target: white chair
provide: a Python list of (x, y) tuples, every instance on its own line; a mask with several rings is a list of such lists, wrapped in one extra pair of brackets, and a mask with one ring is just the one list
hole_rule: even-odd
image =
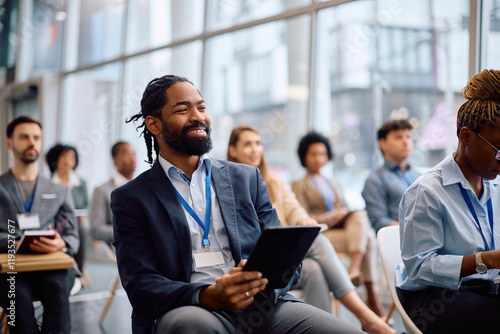
[(412, 321), (404, 309), (397, 295), (395, 283), (395, 270), (398, 264), (402, 262), (401, 256), (400, 243), (399, 226), (390, 226), (380, 229), (377, 235), (377, 240), (379, 252), (383, 269), (392, 298), (396, 308), (401, 316), (403, 324), (408, 334), (423, 334)]

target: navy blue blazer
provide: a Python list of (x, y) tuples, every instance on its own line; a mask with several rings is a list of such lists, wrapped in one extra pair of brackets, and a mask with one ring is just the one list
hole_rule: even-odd
[[(184, 212), (173, 187), (160, 164), (157, 160), (152, 168), (111, 193), (111, 206), (114, 218), (114, 245), (116, 249), (119, 274), (133, 308), (132, 327), (134, 333), (149, 333), (154, 321), (166, 312), (181, 306), (193, 305), (193, 296), (202, 287), (208, 285), (203, 283), (190, 283), (192, 267), (192, 251), (189, 227)], [(264, 227), (281, 225), (275, 210), (272, 206), (267, 188), (257, 168), (214, 159), (212, 159), (212, 181), (227, 231), (232, 255), (237, 264), (242, 259), (248, 258)], [(275, 299), (297, 300), (286, 293), (292, 285), (296, 283), (300, 273), (299, 268), (286, 288), (274, 291)]]

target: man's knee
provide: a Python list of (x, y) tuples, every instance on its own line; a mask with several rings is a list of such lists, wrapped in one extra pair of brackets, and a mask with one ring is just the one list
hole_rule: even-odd
[(168, 312), (162, 316), (158, 322), (156, 329), (156, 333), (160, 334), (177, 333), (229, 333), (219, 318), (211, 312), (196, 306), (184, 306)]
[(50, 290), (51, 291), (56, 291), (69, 292), (71, 288), (72, 284), (74, 280), (74, 276), (72, 274), (72, 270), (63, 270), (61, 271), (47, 272), (46, 277), (43, 278), (43, 287), (46, 291)]

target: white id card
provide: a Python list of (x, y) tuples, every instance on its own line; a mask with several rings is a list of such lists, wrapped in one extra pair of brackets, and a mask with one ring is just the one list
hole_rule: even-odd
[(221, 251), (202, 251), (200, 252), (193, 252), (193, 258), (195, 269), (196, 271), (199, 267), (200, 268), (219, 265), (225, 266), (225, 263), (223, 255)]
[(37, 214), (17, 214), (18, 223), (20, 228), (20, 229), (24, 230), (25, 229), (40, 228), (40, 224), (39, 215)]

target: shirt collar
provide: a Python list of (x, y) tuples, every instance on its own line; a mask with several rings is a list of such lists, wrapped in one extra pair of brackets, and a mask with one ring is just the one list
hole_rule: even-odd
[[(81, 185), (81, 180), (78, 176), (74, 171), (71, 171), (69, 175), (69, 181), (68, 186), (71, 190), (73, 187), (77, 187)], [(55, 183), (62, 184), (58, 174), (56, 173), (54, 173), (51, 180)]]
[[(463, 188), (472, 190), (470, 184), (463, 174), (460, 168), (454, 159), (455, 152), (451, 152), (438, 166), (441, 168), (442, 173), (443, 183), (444, 186), (459, 183), (461, 183)], [(492, 195), (500, 183), (498, 176), (495, 180), (487, 180), (483, 178), (484, 193), (488, 199)]]
[(119, 187), (125, 184), (129, 181), (127, 178), (117, 171), (116, 170), (113, 176), (113, 181), (116, 187)]
[[(400, 170), (400, 166), (397, 164), (393, 162), (388, 160), (384, 160), (384, 167), (388, 169), (388, 170), (395, 171)], [(409, 164), (407, 160), (407, 167), (405, 171), (408, 171), (412, 169), (410, 164)]]
[[(184, 171), (174, 165), (160, 155), (159, 154), (158, 160), (163, 169), (165, 173), (169, 179), (174, 178), (178, 180), (185, 180), (181, 175), (186, 175)], [(207, 170), (211, 170), (212, 166), (211, 160), (207, 154), (203, 154), (200, 158), (198, 164), (197, 169), (198, 171), (203, 164)]]

